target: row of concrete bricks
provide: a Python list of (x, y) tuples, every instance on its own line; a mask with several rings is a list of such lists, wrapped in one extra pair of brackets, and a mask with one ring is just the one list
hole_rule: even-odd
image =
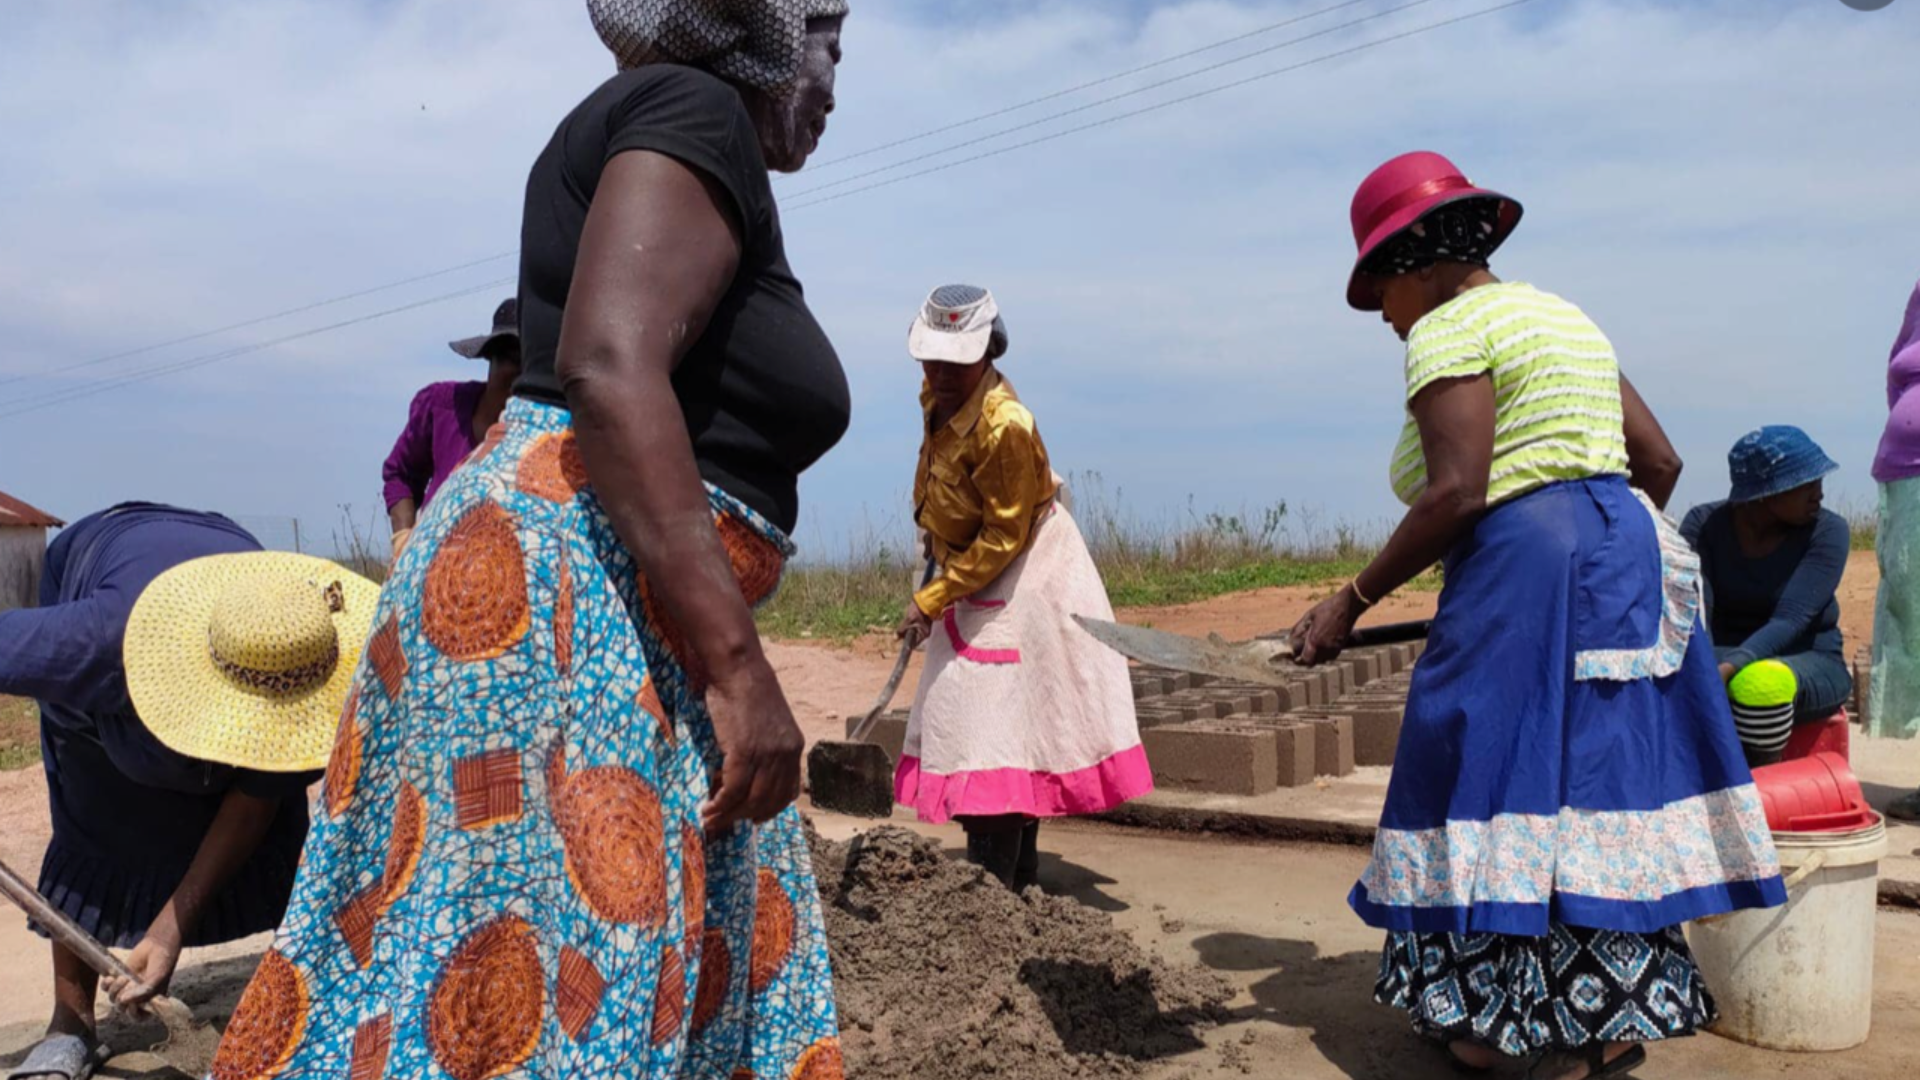
[[(1254, 795), (1312, 783), (1317, 776), (1346, 776), (1358, 766), (1391, 764), (1404, 710), (1405, 692), (1382, 689), (1353, 695), (1339, 704), (1336, 711), (1304, 709), (1286, 715), (1246, 716), (1179, 723), (1142, 729), (1141, 736), (1157, 787), (1221, 794)], [(908, 714), (898, 710), (881, 716), (867, 738), (898, 761), (904, 743)], [(850, 717), (846, 725), (850, 736), (855, 721)]]
[(1247, 693), (1254, 699), (1237, 711), (1265, 714), (1321, 705), (1367, 683), (1408, 670), (1424, 651), (1425, 641), (1351, 651), (1342, 655), (1336, 662), (1309, 669), (1286, 662), (1275, 665), (1278, 672), (1294, 677), (1280, 685), (1243, 683), (1162, 668), (1142, 667), (1132, 670), (1132, 684), (1136, 701), (1144, 703), (1166, 697), (1189, 697), (1200, 691)]
[(1405, 709), (1405, 688), (1357, 692), (1324, 709), (1305, 709), (1278, 716), (1250, 716), (1194, 721), (1143, 729), (1142, 738), (1157, 786), (1199, 792), (1238, 795), (1261, 795), (1280, 787), (1297, 787), (1312, 783), (1316, 777), (1340, 777), (1352, 773), (1356, 766), (1392, 765)]

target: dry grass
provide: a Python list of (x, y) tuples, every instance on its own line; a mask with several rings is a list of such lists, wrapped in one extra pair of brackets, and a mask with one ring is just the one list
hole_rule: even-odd
[[(1197, 511), (1191, 504), (1180, 518), (1144, 519), (1127, 511), (1123, 492), (1108, 490), (1097, 474), (1074, 479), (1075, 514), (1116, 607), (1160, 606), (1193, 602), (1257, 588), (1321, 583), (1348, 577), (1364, 566), (1386, 534), (1387, 527), (1358, 527), (1344, 522), (1322, 527), (1309, 515), (1294, 515), (1284, 502), (1234, 513)], [(882, 537), (871, 530), (836, 562), (799, 565), (789, 571), (779, 596), (760, 614), (761, 629), (771, 637), (845, 641), (895, 624), (911, 591), (915, 570), (904, 537)], [(1418, 580), (1412, 588), (1438, 588), (1437, 575)]]
[(0, 696), (0, 771), (12, 771), (38, 764), (40, 760), (40, 749), (38, 728), (39, 716), (36, 704), (28, 699)]

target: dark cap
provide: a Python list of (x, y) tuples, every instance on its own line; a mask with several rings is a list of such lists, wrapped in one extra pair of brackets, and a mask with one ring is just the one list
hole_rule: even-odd
[(499, 304), (493, 317), (492, 330), (487, 334), (450, 342), (449, 347), (459, 355), (472, 359), (483, 357), (493, 344), (503, 338), (518, 340), (519, 334), (517, 304), (517, 298), (508, 298)]

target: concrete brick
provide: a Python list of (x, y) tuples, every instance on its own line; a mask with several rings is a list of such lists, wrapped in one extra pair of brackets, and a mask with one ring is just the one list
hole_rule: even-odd
[(1274, 714), (1284, 714), (1290, 712), (1297, 707), (1305, 707), (1305, 702), (1296, 696), (1297, 683), (1269, 688), (1276, 701)]
[(1143, 730), (1149, 728), (1187, 722), (1186, 717), (1177, 710), (1156, 704), (1149, 703), (1136, 706), (1136, 714), (1138, 727)]
[(1391, 646), (1388, 653), (1390, 673), (1397, 676), (1411, 667), (1414, 659), (1414, 651), (1412, 645), (1407, 643), (1402, 643)]
[[(905, 711), (891, 711), (881, 715), (869, 733), (866, 741), (880, 745), (896, 764), (901, 757), (909, 713)], [(862, 718), (857, 716), (846, 717), (844, 729), (845, 737), (851, 738), (854, 730)]]
[(1317, 677), (1311, 678), (1303, 678), (1289, 685), (1293, 693), (1294, 708), (1315, 708), (1324, 705), (1326, 700), (1324, 682)]
[(1223, 718), (1238, 715), (1246, 715), (1252, 713), (1252, 696), (1244, 691), (1234, 689), (1230, 688), (1210, 688), (1206, 693), (1206, 698), (1214, 703), (1217, 709), (1217, 716)]
[(1260, 795), (1271, 791), (1278, 785), (1277, 740), (1274, 730), (1248, 724), (1214, 722), (1191, 723), (1155, 728), (1142, 732), (1143, 742), (1156, 784), (1177, 789), (1236, 795)]
[(1338, 777), (1350, 775), (1354, 769), (1354, 726), (1352, 716), (1344, 714), (1308, 714), (1298, 718), (1314, 726), (1315, 762), (1315, 775)]
[(1382, 677), (1382, 666), (1383, 656), (1379, 653), (1370, 650), (1351, 657), (1349, 663), (1355, 687), (1363, 687)]
[(1346, 681), (1347, 670), (1341, 665), (1333, 665), (1317, 669), (1317, 675), (1322, 683), (1322, 703), (1330, 703), (1341, 696), (1350, 688)]
[(1361, 766), (1392, 765), (1403, 718), (1403, 705), (1390, 699), (1376, 699), (1369, 701), (1346, 701), (1341, 706), (1353, 719), (1355, 764)]
[(1145, 675), (1136, 673), (1131, 679), (1135, 701), (1137, 701), (1163, 695), (1170, 691), (1170, 680), (1158, 675)]
[(1272, 725), (1276, 740), (1277, 784), (1283, 787), (1298, 787), (1312, 784), (1316, 773), (1315, 728), (1312, 724), (1290, 721)]

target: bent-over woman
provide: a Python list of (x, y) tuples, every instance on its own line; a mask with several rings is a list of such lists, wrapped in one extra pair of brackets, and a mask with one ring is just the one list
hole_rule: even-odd
[(851, 405), (843, 371), (789, 264), (768, 170), (797, 171), (816, 147), (833, 104), (844, 0), (589, 0), (588, 11), (621, 67), (563, 119), (527, 177), (520, 270), (521, 379), (497, 429), (431, 500), (385, 587), (288, 917), (225, 1034), (216, 1075), (307, 1080), (340, 1076), (840, 1080), (843, 1070), (819, 896), (797, 812), (803, 739), (757, 635), (751, 611), (777, 588), (798, 512), (798, 478), (844, 434)]
[[(236, 940), (275, 927), (284, 913), (308, 826), (306, 790), (328, 758), (335, 721), (371, 617), (377, 590), (371, 583), (318, 558), (262, 552), (256, 539), (224, 516), (149, 503), (126, 503), (87, 517), (62, 531), (48, 549), (39, 607), (0, 613), (0, 692), (38, 699), (52, 829), (37, 888), (51, 903), (103, 944), (132, 950), (126, 961), (139, 983), (107, 987), (118, 1004), (138, 1004), (167, 988), (184, 949)], [(84, 1080), (104, 1056), (95, 1031), (96, 974), (77, 955), (55, 943), (52, 1017), (45, 1037), (9, 1075), (14, 1080)]]
[(978, 287), (950, 284), (931, 293), (909, 330), (908, 351), (924, 368), (924, 434), (914, 484), (915, 519), (939, 572), (910, 601), (899, 633), (911, 643), (930, 642), (896, 777), (896, 798), (930, 823), (958, 819), (967, 835), (967, 857), (1015, 889), (1036, 883), (1038, 823), (1043, 818), (1102, 812), (1151, 790), (1151, 773), (1140, 741), (1126, 661), (1082, 631), (1071, 616), (1112, 619), (1110, 603), (1033, 417), (996, 365), (1009, 342), (994, 296)]
[(1409, 508), (1382, 551), (1351, 583), (1303, 617), (1292, 633), (1300, 659), (1311, 664), (1335, 656), (1362, 612), (1421, 571), (1444, 560), (1445, 582), (1427, 651), (1416, 667), (1373, 855), (1349, 902), (1365, 922), (1388, 932), (1375, 999), (1408, 1011), (1416, 1028), (1467, 1068), (1489, 1068), (1499, 1056), (1540, 1055), (1529, 1075), (1554, 1080), (1623, 1075), (1645, 1059), (1644, 1043), (1693, 1033), (1716, 1014), (1680, 927), (1693, 918), (1785, 900), (1776, 856), (1699, 619), (1698, 563), (1662, 511), (1681, 465), (1651, 413), (1621, 373), (1608, 338), (1574, 304), (1530, 285), (1496, 279), (1487, 262), (1521, 217), (1517, 201), (1473, 185), (1443, 156), (1416, 152), (1387, 161), (1360, 185), (1350, 211), (1359, 255), (1347, 285), (1349, 306), (1380, 315), (1406, 343), (1405, 427), (1391, 464), (1392, 487)]

